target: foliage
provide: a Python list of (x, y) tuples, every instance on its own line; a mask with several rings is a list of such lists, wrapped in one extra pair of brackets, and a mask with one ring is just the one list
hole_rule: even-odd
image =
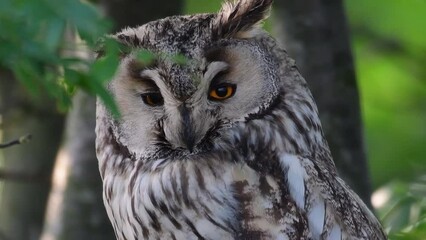
[(378, 190), (373, 196), (373, 203), (376, 202), (376, 205), (380, 205), (377, 210), (383, 224), (389, 233), (390, 239), (400, 240), (405, 239), (423, 239), (426, 234), (426, 175), (409, 184), (403, 182), (395, 181)]
[(118, 60), (114, 55), (117, 49), (112, 42), (107, 42), (105, 46), (111, 54), (95, 62), (88, 59), (84, 56), (66, 56), (65, 52), (82, 50), (82, 46), (76, 45), (75, 39), (66, 36), (70, 29), (74, 29), (89, 47), (93, 48), (97, 40), (106, 33), (111, 25), (108, 21), (102, 19), (97, 10), (92, 6), (77, 0), (44, 0), (40, 1), (26, 0), (1, 0), (0, 5), (0, 67), (11, 70), (16, 78), (22, 83), (34, 98), (47, 94), (56, 99), (62, 109), (66, 109), (71, 103), (71, 95), (77, 87), (93, 94), (98, 95), (114, 113), (118, 113), (115, 103), (104, 87), (104, 81), (114, 74)]

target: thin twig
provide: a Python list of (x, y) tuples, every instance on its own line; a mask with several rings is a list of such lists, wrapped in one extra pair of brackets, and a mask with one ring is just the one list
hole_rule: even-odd
[(11, 141), (6, 143), (0, 144), (0, 149), (10, 147), (14, 145), (23, 144), (29, 142), (31, 140), (32, 136), (33, 135), (30, 134), (23, 136), (18, 139)]

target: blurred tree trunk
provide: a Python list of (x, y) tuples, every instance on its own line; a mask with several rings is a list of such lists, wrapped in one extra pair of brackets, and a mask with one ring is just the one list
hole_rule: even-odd
[(49, 200), (49, 205), (46, 216), (45, 226), (42, 238), (43, 240), (62, 239), (86, 239), (101, 240), (114, 239), (114, 234), (103, 206), (102, 197), (102, 187), (97, 165), (95, 150), (95, 136), (94, 132), (95, 124), (95, 98), (79, 91), (73, 99), (73, 108), (69, 113), (67, 117), (65, 138), (64, 143), (57, 157), (53, 176), (53, 185)]
[[(102, 200), (102, 186), (95, 154), (95, 98), (79, 92), (73, 99), (73, 108), (68, 115), (64, 145), (58, 155), (55, 167), (54, 183), (50, 198), (42, 240), (65, 239), (115, 239), (112, 227), (107, 217)], [(101, 5), (116, 23), (115, 29), (116, 31), (126, 26), (136, 26), (152, 20), (170, 15), (175, 15), (181, 12), (183, 5), (183, 1), (169, 0), (150, 1), (128, 0), (102, 0)]]
[(41, 232), (47, 197), (50, 189), (50, 178), (56, 153), (58, 149), (63, 127), (63, 116), (58, 113), (53, 100), (43, 98), (37, 99), (31, 98), (28, 94), (14, 78), (10, 72), (0, 69), (0, 114), (3, 122), (0, 127), (3, 137), (0, 136), (0, 142), (16, 139), (27, 134), (32, 134), (33, 138), (29, 143), (15, 146), (0, 150), (5, 160), (0, 163), (0, 182), (2, 186), (0, 190), (0, 232), (5, 238), (13, 240), (18, 239), (32, 240), (39, 239)]
[(370, 207), (370, 196), (371, 192), (370, 181), (363, 141), (363, 134), (360, 111), (359, 98), (346, 19), (342, 0), (275, 0), (274, 29), (283, 46), (296, 61), (301, 72), (308, 82), (318, 106), (325, 134), (328, 141), (338, 170), (344, 179), (360, 196)]

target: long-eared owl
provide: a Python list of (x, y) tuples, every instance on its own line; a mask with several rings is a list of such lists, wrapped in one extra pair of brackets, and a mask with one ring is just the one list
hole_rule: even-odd
[[(121, 113), (121, 118), (114, 118), (106, 107), (99, 101), (97, 107), (96, 148), (103, 185), (103, 195), (106, 209), (118, 239), (373, 239), (387, 239), (379, 222), (359, 198), (337, 174), (320, 122), (316, 105), (305, 81), (298, 71), (294, 62), (260, 26), (270, 11), (272, 0), (241, 0), (233, 3), (225, 2), (218, 14), (201, 14), (186, 16), (173, 16), (148, 23), (136, 28), (126, 28), (111, 38), (131, 50), (122, 54), (118, 71), (107, 87), (115, 99)], [(155, 57), (149, 61), (143, 61), (137, 53), (141, 50), (151, 52)], [(184, 61), (177, 61), (175, 56), (183, 57)]]

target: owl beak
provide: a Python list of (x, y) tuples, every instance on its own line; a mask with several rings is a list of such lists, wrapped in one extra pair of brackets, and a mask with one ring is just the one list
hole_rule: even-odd
[(182, 135), (182, 139), (187, 149), (192, 153), (195, 145), (196, 144), (195, 131), (194, 131), (189, 109), (188, 108), (185, 104), (183, 104), (179, 106), (179, 111), (181, 115), (182, 127), (183, 128)]

